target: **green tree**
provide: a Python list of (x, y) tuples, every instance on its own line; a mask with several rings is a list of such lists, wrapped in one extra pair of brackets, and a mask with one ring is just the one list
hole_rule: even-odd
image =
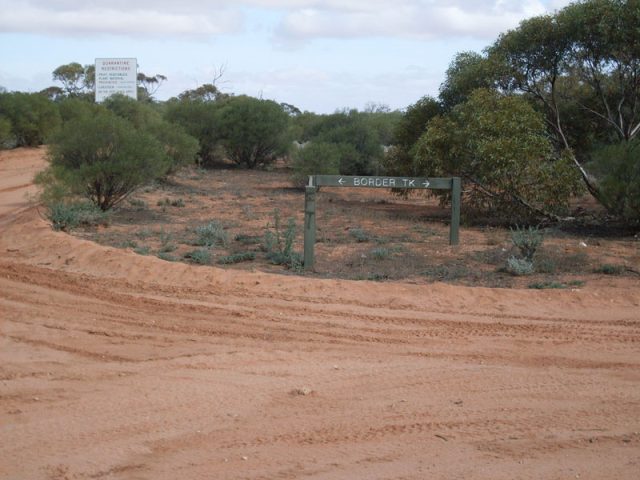
[(58, 67), (52, 72), (53, 80), (58, 81), (63, 84), (63, 91), (69, 96), (74, 96), (87, 95), (92, 93), (95, 85), (95, 65), (87, 65), (83, 66), (75, 61)]
[[(559, 148), (564, 150), (580, 173), (586, 186), (593, 196), (603, 202), (597, 180), (583, 167), (591, 141), (582, 144), (575, 142), (587, 133), (590, 140), (602, 140), (609, 142), (634, 139), (640, 130), (640, 112), (638, 108), (640, 88), (640, 44), (638, 33), (640, 21), (640, 3), (636, 0), (588, 0), (573, 3), (556, 14), (538, 17), (523, 21), (518, 28), (500, 36), (489, 50), (490, 54), (508, 67), (502, 78), (502, 87), (526, 93), (545, 111), (547, 120)], [(592, 127), (593, 131), (585, 133), (585, 127)]]
[(105, 107), (120, 117), (129, 121), (139, 131), (151, 134), (164, 147), (165, 151), (172, 161), (169, 174), (180, 167), (194, 162), (199, 148), (198, 140), (187, 134), (181, 126), (169, 123), (162, 116), (158, 108), (151, 104), (134, 100), (123, 95), (113, 95), (104, 102)]
[(157, 74), (152, 76), (148, 76), (142, 72), (137, 72), (137, 86), (138, 100), (150, 102), (153, 101), (153, 96), (167, 79), (165, 75)]
[(447, 70), (445, 80), (440, 87), (440, 92), (439, 97), (443, 110), (448, 111), (457, 105), (465, 102), (473, 91), (479, 88), (485, 88), (490, 89), (495, 85), (497, 78), (496, 66), (492, 64), (492, 60), (485, 56), (475, 52), (468, 51), (457, 53)]
[(222, 103), (215, 116), (215, 125), (219, 133), (220, 143), (224, 148), (229, 159), (241, 166), (253, 168), (269, 165), (287, 153), (291, 144), (289, 136), (289, 117), (279, 104), (270, 100), (263, 100), (243, 95), (229, 98)]
[(60, 126), (60, 117), (56, 105), (43, 95), (35, 93), (12, 92), (0, 94), (0, 116), (4, 117), (11, 123), (14, 142), (16, 147), (25, 146), (37, 146), (44, 143), (50, 134)]
[(519, 96), (503, 96), (494, 91), (479, 89), (471, 94), (468, 101), (455, 107), (450, 114), (433, 119), (416, 146), (415, 157), (416, 167), (421, 174), (428, 176), (460, 176), (464, 179), (465, 203), (470, 207), (498, 212), (505, 216), (543, 216), (552, 217), (566, 210), (570, 196), (579, 190), (579, 179), (565, 157), (556, 158), (552, 145), (547, 138), (543, 116), (535, 111), (527, 101)]
[(640, 224), (640, 139), (635, 139), (629, 142), (624, 141), (597, 149), (593, 155), (593, 161), (588, 165), (597, 175), (600, 179), (601, 198), (608, 210), (630, 223)]
[(221, 135), (217, 123), (217, 113), (221, 106), (221, 102), (185, 98), (180, 100), (172, 99), (165, 105), (164, 118), (170, 123), (181, 126), (188, 134), (197, 139), (199, 145), (198, 156), (202, 166), (212, 166), (224, 160), (224, 151), (221, 145)]
[(97, 114), (90, 117), (83, 117), (67, 122), (53, 138), (50, 147), (50, 173), (47, 177), (55, 183), (65, 186), (70, 192), (85, 196), (103, 210), (107, 210), (117, 204), (138, 187), (165, 174), (172, 163), (162, 145), (150, 134), (138, 130), (128, 121), (105, 109), (100, 109)]
[(0, 116), (0, 149), (4, 149), (12, 147), (13, 142), (13, 128), (10, 120), (4, 116)]
[(303, 187), (307, 182), (308, 176), (324, 174), (329, 175), (335, 175), (340, 173), (340, 164), (342, 152), (340, 146), (332, 143), (318, 142), (310, 142), (294, 151), (292, 165), (292, 181), (296, 187)]
[[(429, 96), (424, 96), (415, 103), (409, 106), (399, 120), (396, 126), (392, 142), (394, 146), (384, 155), (384, 163), (385, 171), (391, 175), (407, 175), (412, 176), (418, 174), (415, 168), (413, 157), (413, 150), (420, 137), (424, 134), (429, 122), (434, 118), (443, 112), (441, 104), (435, 99)], [(401, 192), (405, 194), (408, 192)]]

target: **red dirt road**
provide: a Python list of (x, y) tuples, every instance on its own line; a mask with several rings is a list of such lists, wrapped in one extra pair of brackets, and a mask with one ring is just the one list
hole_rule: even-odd
[(24, 150), (0, 154), (0, 479), (531, 479), (640, 479), (640, 292), (637, 282), (618, 282), (615, 287), (586, 287), (573, 291), (535, 291), (322, 280), (234, 271), (168, 262), (90, 243), (52, 230), (24, 195), (34, 191), (29, 178), (44, 165), (43, 150)]

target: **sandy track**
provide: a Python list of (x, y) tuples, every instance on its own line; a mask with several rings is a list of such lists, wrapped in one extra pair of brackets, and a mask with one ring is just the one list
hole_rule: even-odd
[(175, 264), (100, 246), (52, 231), (23, 195), (34, 190), (28, 178), (43, 164), (41, 149), (1, 155), (0, 161), (0, 478), (15, 479), (289, 479), (472, 479), (639, 478), (640, 460), (640, 293), (637, 288), (589, 287), (574, 291), (530, 291), (319, 280)]

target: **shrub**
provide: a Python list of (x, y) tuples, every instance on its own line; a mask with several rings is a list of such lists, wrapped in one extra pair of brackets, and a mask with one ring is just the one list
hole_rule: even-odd
[(619, 275), (625, 272), (625, 268), (623, 265), (604, 264), (594, 269), (594, 273), (600, 273), (608, 275)]
[(523, 258), (530, 262), (533, 262), (533, 258), (537, 250), (542, 244), (544, 238), (543, 233), (536, 227), (521, 227), (516, 226), (515, 229), (511, 229), (511, 238), (512, 242), (519, 250)]
[(15, 146), (15, 142), (14, 137), (12, 132), (13, 128), (11, 121), (7, 118), (3, 116), (0, 116), (0, 149), (6, 149), (11, 148)]
[(362, 243), (367, 242), (371, 240), (371, 237), (367, 232), (360, 228), (354, 228), (349, 230), (349, 235), (355, 239), (358, 243)]
[(374, 249), (370, 251), (370, 253), (373, 258), (377, 260), (382, 260), (387, 258), (391, 256), (391, 250), (387, 248), (383, 247), (379, 247)]
[(188, 134), (197, 139), (198, 143), (198, 155), (202, 166), (211, 166), (223, 160), (223, 150), (220, 144), (221, 139), (219, 130), (216, 123), (217, 121), (216, 116), (221, 104), (220, 102), (202, 101), (204, 100), (181, 99), (183, 100), (172, 100), (167, 103), (164, 116), (170, 123), (180, 125)]
[(512, 256), (507, 260), (507, 271), (513, 275), (518, 276), (523, 276), (532, 274), (534, 270), (533, 262), (525, 258), (519, 258)]
[(273, 231), (269, 225), (265, 234), (264, 243), (267, 258), (273, 263), (277, 265), (284, 265), (290, 268), (297, 270), (301, 269), (303, 264), (302, 256), (293, 250), (293, 244), (295, 240), (296, 230), (295, 220), (291, 218), (288, 219), (286, 230), (283, 232), (278, 209), (274, 213), (274, 220)]
[(211, 262), (211, 252), (207, 249), (199, 249), (186, 253), (184, 257), (190, 259), (192, 263), (203, 265), (209, 265)]
[(216, 113), (215, 120), (221, 144), (224, 148), (229, 159), (241, 166), (249, 168), (254, 168), (268, 165), (287, 153), (291, 142), (289, 136), (289, 116), (278, 103), (270, 100), (263, 100), (243, 95), (236, 97), (232, 97), (224, 101)]
[(13, 93), (0, 93), (0, 111), (3, 117), (11, 123), (11, 134), (10, 143), (14, 146), (37, 146), (46, 142), (48, 138), (60, 126), (60, 116), (56, 105), (43, 95), (34, 93), (11, 92)]
[(295, 151), (293, 155), (292, 165), (292, 182), (297, 187), (304, 187), (307, 183), (308, 175), (325, 174), (330, 175), (339, 174), (340, 170), (340, 148), (335, 144), (323, 142), (311, 142)]
[[(511, 218), (533, 218), (539, 216), (552, 216), (566, 212), (571, 195), (581, 190), (580, 177), (569, 158), (555, 153), (547, 132), (543, 116), (533, 108), (523, 96), (513, 95), (502, 95), (494, 91), (480, 89), (473, 92), (465, 103), (458, 105), (449, 113), (431, 120), (426, 131), (415, 145), (413, 169), (415, 173), (427, 176), (460, 176), (464, 179), (465, 204), (470, 207)], [(449, 192), (443, 192), (443, 200), (449, 199)]]
[(62, 183), (73, 193), (84, 195), (104, 211), (111, 208), (140, 186), (165, 174), (171, 162), (161, 145), (151, 135), (138, 131), (127, 121), (103, 109), (96, 116), (73, 120), (67, 123), (54, 138), (50, 147), (51, 171), (56, 182)]
[(69, 231), (82, 225), (89, 226), (103, 224), (108, 221), (108, 215), (93, 204), (85, 203), (68, 203), (58, 202), (50, 206), (48, 212), (48, 217), (52, 224), (53, 229), (59, 231)]
[(137, 101), (123, 95), (115, 95), (108, 98), (104, 103), (105, 107), (120, 117), (129, 121), (139, 131), (148, 133), (156, 139), (163, 147), (166, 154), (172, 161), (168, 172), (172, 172), (180, 167), (194, 162), (199, 149), (199, 145), (197, 139), (186, 133), (180, 125), (172, 124), (163, 119), (159, 112), (150, 104)]
[(177, 260), (178, 259), (174, 256), (166, 252), (162, 251), (160, 252), (158, 252), (157, 257), (163, 260), (173, 262)]
[(251, 261), (255, 260), (255, 252), (241, 252), (243, 253), (238, 253), (226, 256), (220, 257), (216, 263), (223, 264), (233, 264), (242, 262)]
[(610, 212), (628, 221), (635, 223), (640, 223), (640, 139), (629, 142), (624, 142), (601, 148), (594, 153), (594, 161), (587, 166), (599, 179), (600, 200)]
[(212, 221), (207, 224), (202, 226), (198, 226), (195, 230), (197, 237), (195, 245), (211, 247), (217, 245), (227, 246), (228, 242), (228, 236), (222, 224), (216, 221)]

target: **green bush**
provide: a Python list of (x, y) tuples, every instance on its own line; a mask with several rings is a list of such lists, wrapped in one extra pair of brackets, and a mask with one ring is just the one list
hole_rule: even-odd
[(608, 275), (619, 275), (625, 272), (625, 268), (623, 265), (604, 264), (594, 269), (594, 273), (600, 273)]
[(286, 228), (283, 232), (278, 209), (274, 213), (274, 223), (272, 227), (269, 225), (264, 238), (264, 248), (268, 259), (273, 263), (277, 265), (284, 265), (292, 269), (297, 270), (301, 269), (303, 264), (302, 256), (293, 250), (293, 245), (295, 240), (296, 230), (295, 220), (289, 217)]
[(241, 252), (243, 253), (238, 253), (226, 256), (220, 257), (216, 263), (223, 264), (233, 264), (242, 262), (251, 261), (255, 260), (255, 252)]
[(192, 263), (203, 265), (209, 265), (211, 262), (211, 252), (207, 249), (199, 249), (186, 253), (184, 257), (190, 259)]
[(263, 100), (243, 95), (230, 98), (222, 102), (220, 108), (216, 110), (215, 123), (221, 144), (225, 149), (227, 157), (238, 165), (249, 168), (253, 168), (266, 166), (288, 153), (291, 142), (289, 135), (289, 116), (278, 103), (270, 100)]
[(109, 218), (107, 214), (94, 205), (89, 203), (67, 203), (59, 202), (53, 204), (49, 207), (47, 216), (52, 223), (53, 230), (61, 231), (69, 231), (80, 226), (91, 226), (105, 224)]
[(640, 223), (640, 139), (629, 142), (624, 142), (604, 147), (593, 153), (594, 160), (588, 166), (589, 170), (593, 172), (599, 179), (600, 200), (610, 212), (634, 224)]
[(507, 260), (507, 271), (513, 275), (518, 276), (523, 276), (532, 274), (534, 271), (534, 266), (532, 261), (525, 258), (519, 258), (512, 256)]
[(6, 149), (11, 148), (15, 146), (15, 142), (13, 134), (13, 127), (11, 121), (7, 118), (3, 116), (0, 116), (0, 149)]
[(171, 162), (163, 147), (153, 136), (137, 130), (127, 121), (104, 109), (93, 116), (69, 121), (53, 138), (50, 146), (51, 180), (55, 183), (61, 183), (73, 193), (83, 195), (103, 210), (111, 208), (140, 186), (166, 174)]
[(165, 120), (152, 104), (137, 101), (123, 95), (115, 95), (108, 98), (104, 103), (105, 107), (120, 117), (130, 121), (138, 131), (145, 132), (153, 136), (164, 148), (165, 152), (172, 161), (169, 172), (173, 172), (181, 166), (193, 163), (199, 150), (198, 140), (185, 132), (180, 125), (172, 124)]
[(536, 252), (543, 242), (544, 238), (543, 232), (542, 232), (536, 227), (529, 226), (528, 228), (515, 226), (515, 229), (511, 229), (511, 238), (513, 245), (518, 248), (523, 258), (530, 262), (533, 262), (533, 258)]
[(371, 235), (361, 228), (353, 228), (349, 230), (349, 235), (352, 237), (359, 243), (369, 242), (371, 239)]
[(301, 147), (293, 153), (291, 166), (293, 171), (292, 176), (292, 182), (297, 187), (304, 187), (310, 175), (319, 175), (323, 174), (332, 175), (340, 174), (340, 159), (341, 149), (336, 145), (331, 143), (321, 142), (312, 142)]
[(179, 100), (174, 99), (168, 102), (165, 107), (164, 118), (172, 124), (180, 125), (190, 135), (198, 140), (198, 154), (201, 166), (211, 166), (224, 160), (224, 151), (220, 143), (221, 139), (216, 117), (221, 104), (220, 102), (186, 99)]
[(55, 104), (44, 95), (33, 93), (11, 92), (13, 93), (0, 93), (0, 115), (11, 123), (11, 142), (13, 146), (37, 146), (46, 142), (51, 134), (60, 126), (60, 115)]
[(222, 224), (217, 221), (212, 221), (205, 225), (196, 227), (195, 231), (197, 236), (195, 244), (199, 246), (204, 246), (211, 247), (217, 245), (226, 246), (228, 243), (228, 236)]

